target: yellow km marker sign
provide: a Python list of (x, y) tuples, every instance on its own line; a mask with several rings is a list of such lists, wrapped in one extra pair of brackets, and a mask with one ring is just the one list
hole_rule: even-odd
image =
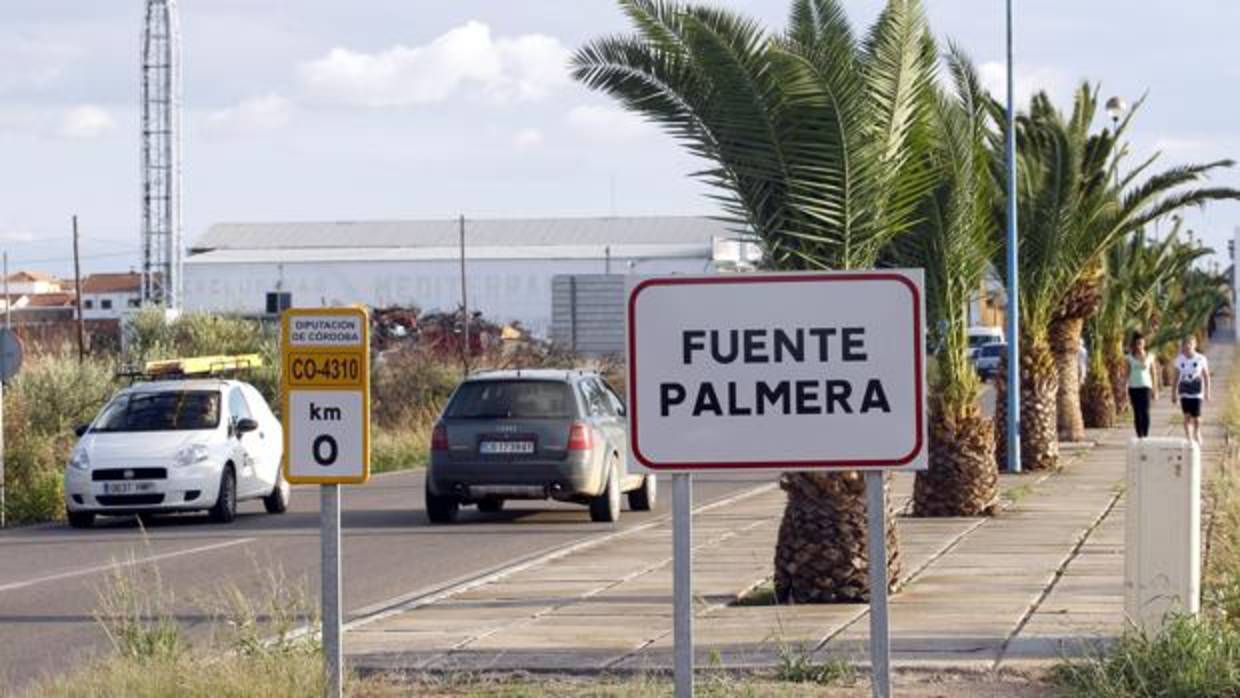
[(370, 404), (369, 363), (369, 319), (365, 310), (357, 307), (290, 309), (283, 314), (281, 331), (282, 373), (282, 418), (284, 425), (284, 472), (288, 482), (300, 484), (358, 484), (366, 482), (369, 476), (369, 426)]

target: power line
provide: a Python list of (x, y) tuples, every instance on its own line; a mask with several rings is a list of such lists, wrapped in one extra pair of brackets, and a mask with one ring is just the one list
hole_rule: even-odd
[[(40, 258), (34, 259), (15, 257), (13, 259), (16, 263), (24, 265), (35, 264), (42, 264), (64, 262), (70, 262), (74, 259), (71, 255), (66, 257), (60, 257)], [(107, 253), (87, 255), (81, 255), (81, 259), (100, 259), (105, 258), (128, 257), (132, 256), (136, 259), (139, 251), (135, 248), (128, 252)]]

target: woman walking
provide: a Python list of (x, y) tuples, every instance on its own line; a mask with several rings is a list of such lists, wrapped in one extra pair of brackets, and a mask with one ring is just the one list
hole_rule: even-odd
[(1196, 337), (1190, 334), (1182, 341), (1181, 352), (1175, 361), (1178, 378), (1173, 386), (1172, 399), (1179, 402), (1184, 416), (1185, 437), (1199, 445), (1201, 445), (1200, 419), (1203, 402), (1210, 400), (1211, 383), (1207, 358), (1196, 350)]
[(1137, 437), (1142, 439), (1148, 437), (1150, 426), (1150, 408), (1153, 401), (1157, 399), (1156, 362), (1155, 357), (1146, 351), (1143, 333), (1135, 332), (1130, 343), (1130, 352), (1127, 357), (1128, 379), (1127, 383), (1130, 402), (1133, 411), (1135, 428)]

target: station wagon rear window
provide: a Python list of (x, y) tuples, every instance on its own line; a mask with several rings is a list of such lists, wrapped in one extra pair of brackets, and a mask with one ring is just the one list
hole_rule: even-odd
[(457, 390), (446, 411), (446, 417), (460, 419), (548, 418), (573, 418), (575, 410), (572, 394), (568, 384), (558, 381), (509, 380), (467, 381)]
[(132, 393), (119, 396), (107, 405), (90, 431), (98, 432), (169, 431), (215, 429), (220, 423), (220, 395), (218, 391), (165, 391), (167, 392)]

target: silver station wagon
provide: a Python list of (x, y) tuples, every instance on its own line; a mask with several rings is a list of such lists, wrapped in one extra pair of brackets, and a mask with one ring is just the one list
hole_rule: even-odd
[(592, 521), (613, 522), (619, 519), (622, 494), (626, 494), (631, 511), (648, 511), (656, 504), (656, 477), (627, 472), (628, 439), (625, 403), (595, 371), (543, 370), (496, 371), (471, 375), (457, 387), (433, 430), (430, 465), (426, 479), (426, 510), (432, 523), (454, 522), (462, 505), (475, 505), (483, 512), (499, 512), (508, 499), (555, 500), (588, 505)]

